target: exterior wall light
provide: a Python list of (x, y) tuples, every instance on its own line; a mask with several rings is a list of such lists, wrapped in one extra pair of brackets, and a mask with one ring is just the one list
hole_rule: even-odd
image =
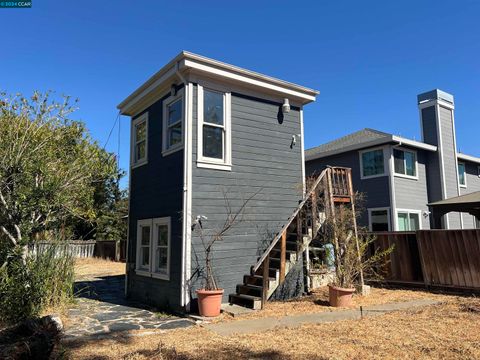
[(284, 102), (282, 106), (282, 111), (285, 115), (285, 113), (289, 113), (290, 111), (290, 106), (289, 101), (286, 97), (284, 100)]

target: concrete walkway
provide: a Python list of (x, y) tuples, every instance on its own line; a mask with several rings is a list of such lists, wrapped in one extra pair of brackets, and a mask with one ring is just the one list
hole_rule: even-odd
[(309, 314), (303, 314), (288, 316), (277, 318), (263, 318), (248, 320), (243, 320), (225, 323), (211, 324), (204, 325), (204, 327), (223, 336), (229, 336), (233, 334), (243, 334), (248, 333), (261, 332), (279, 327), (297, 327), (306, 324), (317, 324), (333, 322), (341, 320), (352, 320), (359, 319), (363, 316), (376, 316), (395, 311), (404, 310), (438, 304), (439, 301), (426, 299), (422, 300), (416, 300), (405, 302), (363, 307), (362, 313), (359, 309), (342, 310)]

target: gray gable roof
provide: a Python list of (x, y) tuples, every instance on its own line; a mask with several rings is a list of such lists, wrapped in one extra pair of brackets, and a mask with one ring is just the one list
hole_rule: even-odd
[(372, 142), (376, 142), (384, 140), (386, 144), (392, 140), (392, 134), (387, 133), (368, 128), (363, 129), (358, 131), (321, 145), (307, 150), (305, 152), (305, 156), (307, 160), (309, 159), (326, 156), (330, 154), (346, 151), (352, 148), (352, 147), (359, 148)]

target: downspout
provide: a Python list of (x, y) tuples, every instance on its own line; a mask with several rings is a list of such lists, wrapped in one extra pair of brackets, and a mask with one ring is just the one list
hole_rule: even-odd
[(191, 181), (190, 162), (190, 154), (191, 140), (189, 134), (191, 134), (191, 105), (191, 93), (189, 84), (180, 71), (179, 62), (175, 63), (175, 73), (184, 85), (184, 155), (183, 199), (182, 242), (181, 277), (181, 288), (180, 305), (185, 308), (185, 311), (189, 311), (188, 290), (188, 285), (190, 270), (190, 263), (187, 258), (189, 256), (189, 252), (187, 248), (189, 245), (188, 241), (191, 235), (191, 230), (190, 226), (191, 222), (190, 193), (190, 187), (189, 185)]

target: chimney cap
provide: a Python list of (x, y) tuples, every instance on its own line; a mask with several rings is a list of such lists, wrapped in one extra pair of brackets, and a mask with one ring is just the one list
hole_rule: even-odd
[(419, 104), (434, 100), (442, 100), (447, 102), (453, 105), (454, 103), (454, 99), (453, 95), (439, 89), (436, 89), (429, 91), (418, 95), (417, 98), (418, 104)]

